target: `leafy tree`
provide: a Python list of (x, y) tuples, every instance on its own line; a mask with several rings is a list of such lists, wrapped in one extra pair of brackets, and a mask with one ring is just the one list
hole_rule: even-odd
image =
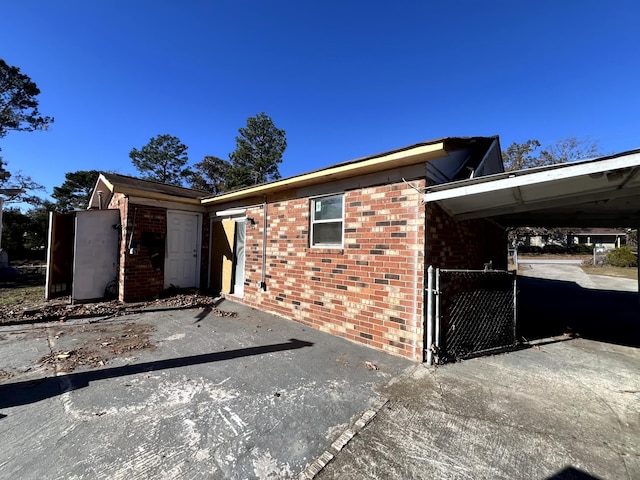
[(541, 165), (549, 165), (561, 163), (565, 163), (580, 160), (584, 160), (597, 157), (602, 155), (596, 142), (586, 139), (579, 139), (575, 137), (570, 137), (560, 140), (541, 151), (540, 156)]
[(0, 189), (12, 189), (24, 192), (23, 193), (5, 194), (3, 200), (7, 203), (13, 203), (22, 202), (35, 205), (41, 200), (32, 192), (43, 191), (44, 187), (33, 180), (30, 176), (24, 175), (19, 171), (12, 173), (8, 171), (2, 158), (0, 158)]
[(28, 216), (21, 212), (19, 208), (13, 207), (4, 209), (2, 219), (3, 223), (1, 248), (6, 251), (11, 257), (20, 258), (25, 258), (25, 254), (27, 250), (25, 246), (25, 232), (30, 231), (30, 220)]
[(270, 117), (263, 112), (253, 117), (248, 118), (246, 127), (239, 128), (239, 134), (236, 138), (236, 150), (230, 154), (232, 166), (227, 173), (227, 186), (231, 189), (267, 182), (281, 178), (278, 167), (282, 161), (282, 157), (287, 145), (285, 131), (277, 128)]
[(529, 140), (523, 143), (513, 142), (507, 149), (502, 152), (503, 161), (506, 171), (511, 171), (543, 166), (551, 165), (596, 157), (601, 155), (597, 143), (587, 139), (580, 139), (576, 137), (568, 137), (557, 142), (539, 151), (536, 151), (542, 146), (538, 140)]
[(48, 240), (49, 212), (55, 210), (56, 205), (54, 203), (47, 200), (43, 200), (26, 212), (29, 219), (29, 230), (25, 232), (24, 239), (25, 241), (24, 246), (28, 249), (32, 250), (35, 249), (42, 250), (46, 247)]
[(46, 200), (40, 202), (38, 205), (23, 213), (19, 208), (13, 207), (6, 208), (3, 213), (2, 249), (6, 251), (11, 258), (18, 259), (36, 259), (43, 260), (47, 243), (49, 211), (53, 210), (54, 204)]
[[(25, 74), (21, 73), (19, 68), (7, 64), (4, 60), (0, 59), (0, 138), (6, 136), (9, 131), (25, 131), (46, 130), (54, 120), (52, 117), (42, 116), (38, 109), (38, 101), (36, 97), (41, 93), (36, 84)], [(36, 202), (38, 198), (28, 193), (32, 191), (45, 189), (35, 182), (28, 176), (24, 175), (20, 172), (11, 173), (7, 170), (5, 162), (0, 156), (0, 188), (7, 189), (24, 189), (25, 193), (10, 196), (6, 201), (18, 201), (32, 203)]]
[(0, 59), (0, 138), (5, 136), (10, 130), (19, 131), (31, 131), (47, 129), (54, 120), (52, 117), (42, 116), (38, 110), (38, 101), (36, 97), (41, 93), (36, 84), (26, 75), (20, 72), (19, 68), (8, 65), (4, 60)]
[(214, 156), (205, 156), (201, 162), (197, 163), (193, 166), (195, 170), (192, 173), (189, 179), (190, 187), (202, 190), (217, 194), (224, 192), (228, 173), (231, 165), (228, 161)]
[(65, 173), (65, 182), (59, 187), (54, 187), (52, 197), (56, 199), (55, 210), (65, 212), (76, 210), (85, 209), (87, 206), (99, 175), (98, 170), (89, 170), (87, 171), (82, 170), (78, 171)]
[(504, 166), (506, 171), (510, 171), (519, 170), (536, 166), (538, 157), (533, 154), (541, 145), (539, 141), (534, 139), (521, 143), (513, 142), (507, 149), (502, 151), (502, 155)]
[(188, 178), (192, 173), (185, 167), (188, 161), (187, 151), (188, 147), (182, 143), (178, 137), (165, 134), (151, 138), (149, 142), (139, 150), (133, 147), (129, 155), (133, 164), (145, 179), (152, 180), (167, 184), (182, 186), (184, 179)]

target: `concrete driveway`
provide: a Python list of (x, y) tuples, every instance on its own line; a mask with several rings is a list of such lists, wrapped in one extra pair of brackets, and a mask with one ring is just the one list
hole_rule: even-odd
[(539, 480), (632, 480), (640, 478), (640, 351), (634, 348), (581, 339), (571, 339), (506, 354), (475, 359), (438, 368), (419, 366), (396, 379), (385, 391), (390, 400), (379, 412), (373, 421), (352, 440), (318, 476), (319, 480), (339, 479), (362, 480), (380, 479)]
[[(389, 400), (370, 423), (348, 444), (320, 474), (318, 479), (423, 479), (427, 478), (473, 480), (489, 479), (558, 480), (632, 480), (640, 478), (640, 321), (636, 281), (587, 275), (578, 266), (558, 264), (550, 265), (535, 264), (526, 269), (527, 278), (520, 278), (520, 318), (532, 335), (556, 333), (559, 337), (540, 339), (528, 349), (437, 367), (417, 366), (395, 379), (383, 393)], [(571, 338), (575, 335), (585, 335), (589, 338)]]
[[(104, 320), (0, 327), (0, 478), (15, 479), (275, 479), (296, 477), (368, 410), (378, 408), (384, 399), (375, 391), (412, 364), (407, 361), (226, 301), (220, 308), (237, 311), (237, 318), (215, 316), (207, 310), (169, 310)], [(131, 352), (115, 356), (104, 363), (86, 349), (87, 344), (110, 349), (115, 338), (133, 339)], [(60, 370), (72, 357), (99, 368), (81, 367), (67, 374)], [(134, 349), (135, 345), (145, 346), (147, 330), (150, 334), (148, 348)], [(45, 357), (50, 362), (37, 363)]]

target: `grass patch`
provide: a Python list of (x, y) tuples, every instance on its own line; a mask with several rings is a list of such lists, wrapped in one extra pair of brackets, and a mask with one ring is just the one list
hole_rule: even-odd
[(21, 274), (14, 281), (0, 282), (0, 307), (18, 306), (22, 304), (27, 304), (40, 303), (44, 301), (45, 289), (45, 280), (43, 275), (35, 274)]
[(8, 286), (5, 284), (0, 284), (0, 307), (5, 306), (17, 306), (22, 304), (40, 302), (44, 300), (44, 285), (14, 285)]
[(638, 272), (637, 268), (633, 267), (627, 268), (620, 267), (616, 267), (609, 265), (603, 266), (583, 266), (581, 267), (585, 273), (592, 275), (598, 275), (616, 277), (633, 279), (638, 280)]

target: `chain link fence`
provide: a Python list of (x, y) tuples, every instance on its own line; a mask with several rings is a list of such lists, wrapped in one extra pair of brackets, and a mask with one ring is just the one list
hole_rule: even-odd
[(488, 270), (455, 270), (437, 269), (436, 274), (436, 300), (435, 317), (436, 325), (435, 354), (437, 363), (446, 363), (497, 351), (512, 349), (517, 344), (516, 329), (516, 277), (515, 272)]

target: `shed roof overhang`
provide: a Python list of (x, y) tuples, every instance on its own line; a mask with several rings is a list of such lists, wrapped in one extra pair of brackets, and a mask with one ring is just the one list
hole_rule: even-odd
[(531, 226), (560, 227), (637, 227), (640, 222), (640, 149), (591, 160), (508, 172), (429, 187), (424, 196), (424, 202), (436, 202), (457, 220), (489, 218), (506, 227)]

